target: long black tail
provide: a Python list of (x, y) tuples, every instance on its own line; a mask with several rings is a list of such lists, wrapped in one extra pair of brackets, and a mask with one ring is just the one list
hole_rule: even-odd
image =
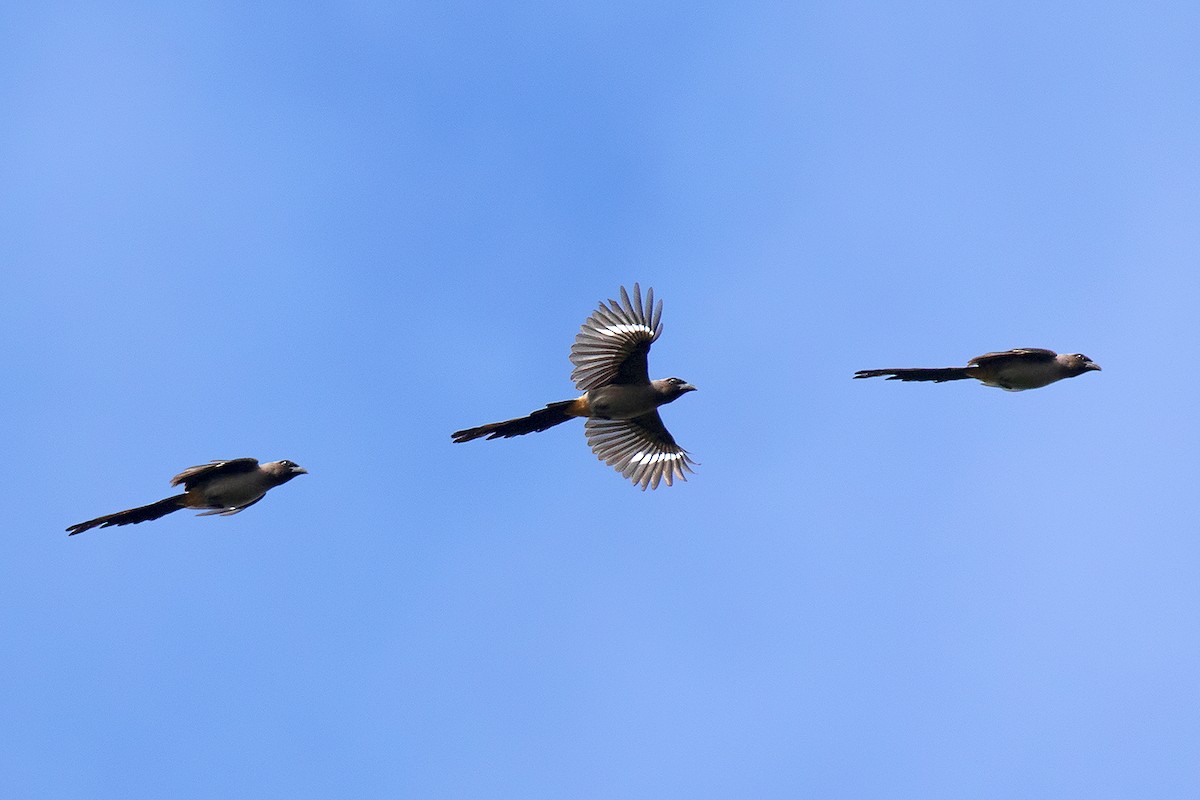
[(951, 367), (947, 368), (920, 368), (862, 370), (855, 373), (854, 378), (865, 378), (883, 376), (887, 376), (887, 380), (944, 382), (971, 378), (968, 367)]
[(569, 400), (548, 404), (545, 408), (535, 411), (524, 417), (498, 422), (454, 432), (451, 437), (456, 444), (484, 437), (488, 439), (509, 438), (530, 433), (543, 431), (572, 419), (580, 414), (570, 412), (578, 407), (579, 400)]
[(114, 513), (70, 526), (66, 529), (71, 536), (98, 527), (106, 527), (140, 523), (157, 519), (185, 507), (186, 494), (181, 494), (148, 505)]

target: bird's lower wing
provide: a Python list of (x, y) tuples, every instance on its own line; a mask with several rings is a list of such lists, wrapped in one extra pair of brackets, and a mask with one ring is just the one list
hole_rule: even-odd
[(625, 477), (641, 487), (654, 489), (663, 481), (670, 487), (676, 478), (687, 481), (685, 472), (693, 472), (692, 467), (696, 464), (684, 449), (678, 446), (663, 424), (657, 410), (630, 420), (609, 420), (590, 418), (585, 421), (585, 432), (589, 445), (598, 458), (619, 471)]
[(197, 514), (199, 516), (219, 515), (226, 516), (237, 514), (262, 500), (264, 495), (240, 506), (215, 509)]

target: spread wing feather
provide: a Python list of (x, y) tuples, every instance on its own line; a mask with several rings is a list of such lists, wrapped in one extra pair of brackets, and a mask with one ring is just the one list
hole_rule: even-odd
[(601, 301), (596, 311), (584, 322), (571, 349), (570, 360), (575, 367), (571, 376), (578, 389), (585, 391), (611, 384), (649, 383), (647, 356), (651, 345), (661, 334), (662, 300), (655, 304), (652, 288), (647, 291), (644, 304), (639, 285), (634, 283), (632, 299), (624, 287), (620, 288), (621, 300)]
[(684, 449), (678, 446), (663, 424), (657, 410), (642, 416), (627, 420), (609, 420), (590, 418), (585, 421), (585, 432), (589, 445), (598, 458), (619, 471), (625, 477), (644, 489), (654, 489), (663, 481), (670, 487), (676, 478), (686, 481), (685, 472), (693, 472), (692, 467), (696, 464)]

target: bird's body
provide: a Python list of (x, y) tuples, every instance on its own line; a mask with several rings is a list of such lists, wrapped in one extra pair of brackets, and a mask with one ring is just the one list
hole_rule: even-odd
[(150, 504), (107, 515), (70, 526), (67, 530), (71, 536), (91, 529), (139, 523), (154, 520), (173, 512), (187, 508), (205, 511), (198, 516), (235, 514), (259, 501), (271, 489), (307, 471), (292, 462), (285, 460), (261, 464), (254, 458), (239, 458), (190, 467), (171, 479), (171, 486), (184, 485), (184, 493)]
[(593, 453), (643, 488), (656, 488), (661, 481), (670, 486), (675, 478), (685, 480), (694, 463), (666, 429), (656, 409), (696, 388), (679, 378), (649, 380), (647, 358), (650, 347), (661, 333), (661, 300), (655, 307), (651, 288), (643, 305), (639, 286), (635, 283), (632, 297), (621, 287), (621, 301), (611, 300), (603, 304), (584, 322), (569, 356), (575, 368), (571, 376), (583, 394), (574, 399), (552, 403), (526, 416), (458, 431), (451, 435), (456, 444), (480, 438), (506, 438), (542, 431), (577, 417), (585, 418), (585, 432)]
[(875, 369), (856, 372), (854, 378), (884, 377), (888, 380), (942, 382), (975, 378), (985, 385), (1012, 391), (1021, 391), (1043, 387), (1063, 379), (1077, 376), (1089, 371), (1099, 371), (1101, 367), (1082, 354), (1058, 354), (1053, 351), (1039, 348), (1020, 348), (1012, 350), (988, 353), (970, 360), (966, 367)]
[(583, 399), (588, 411), (586, 416), (610, 420), (626, 420), (636, 418), (653, 411), (660, 405), (676, 398), (665, 399), (669, 394), (669, 387), (663, 385), (666, 381), (656, 381), (648, 384), (616, 385), (603, 386), (587, 391)]
[[(185, 484), (188, 488), (185, 494), (191, 508), (208, 508), (224, 514), (235, 513), (261, 499), (269, 489), (277, 485), (280, 476), (294, 477), (295, 473), (277, 473), (271, 470), (268, 465), (254, 469), (231, 471), (227, 469), (213, 469), (210, 464), (202, 467), (194, 467), (173, 479), (172, 485)], [(201, 474), (194, 474), (193, 470), (201, 470)]]

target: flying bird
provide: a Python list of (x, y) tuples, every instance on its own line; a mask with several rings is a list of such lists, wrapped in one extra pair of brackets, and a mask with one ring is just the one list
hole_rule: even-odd
[(646, 355), (661, 333), (662, 300), (655, 306), (653, 288), (647, 291), (644, 305), (638, 283), (633, 284), (632, 299), (624, 287), (620, 288), (621, 300), (601, 301), (598, 308), (583, 324), (571, 348), (570, 359), (574, 367), (571, 377), (583, 394), (575, 399), (551, 403), (527, 416), (453, 432), (453, 442), (460, 443), (484, 437), (488, 439), (505, 438), (543, 431), (577, 417), (585, 418), (585, 435), (594, 454), (644, 490), (657, 488), (661, 481), (671, 486), (675, 479), (685, 480), (695, 463), (667, 430), (657, 409), (697, 387), (677, 377), (650, 380)]
[(1012, 391), (1020, 391), (1039, 388), (1063, 379), (1077, 376), (1089, 371), (1100, 371), (1101, 367), (1083, 354), (1057, 354), (1051, 350), (1036, 348), (1019, 348), (1007, 351), (988, 353), (970, 360), (966, 367), (881, 369), (863, 370), (855, 373), (854, 379), (884, 376), (889, 380), (941, 382), (974, 378), (986, 385)]
[(211, 509), (197, 516), (236, 514), (261, 500), (268, 490), (308, 472), (290, 460), (284, 460), (261, 464), (254, 458), (239, 458), (230, 460), (218, 460), (205, 464), (188, 468), (170, 480), (172, 486), (184, 485), (185, 492), (148, 505), (110, 514), (70, 526), (66, 530), (73, 535), (98, 527), (120, 526), (154, 520), (181, 509)]

